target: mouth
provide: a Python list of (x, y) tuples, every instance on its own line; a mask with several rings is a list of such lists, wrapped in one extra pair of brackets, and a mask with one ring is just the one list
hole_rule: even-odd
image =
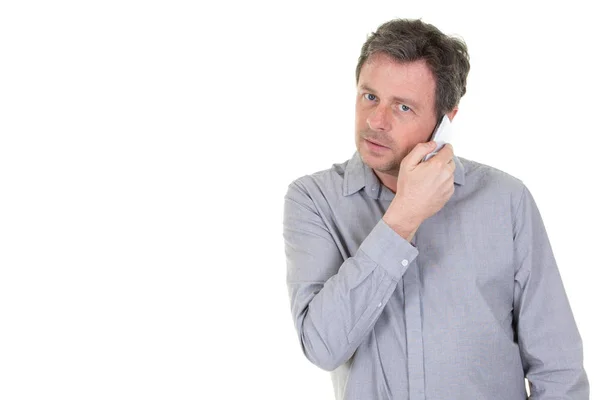
[(379, 150), (388, 149), (387, 147), (372, 141), (365, 139), (364, 139), (367, 144), (369, 147), (370, 148), (374, 150)]

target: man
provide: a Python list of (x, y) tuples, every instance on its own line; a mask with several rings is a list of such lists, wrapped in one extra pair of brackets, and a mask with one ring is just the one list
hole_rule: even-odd
[(466, 45), (461, 40), (444, 35), (437, 28), (420, 20), (392, 20), (379, 27), (364, 43), (356, 71), (357, 86), (355, 139), (357, 151), (351, 159), (320, 172), (298, 178), (287, 187), (284, 210), (284, 237), (291, 308), (302, 351), (311, 362), (331, 373), (337, 399), (483, 400), (526, 399), (525, 376), (530, 383), (531, 399), (589, 399), (589, 384), (583, 365), (582, 343), (537, 206), (529, 190), (519, 179), (492, 167), (455, 156), (449, 143), (432, 158), (422, 161), (436, 146), (429, 140), (438, 120), (446, 114), (451, 120), (457, 113), (459, 100), (466, 93), (466, 81), (470, 66)]

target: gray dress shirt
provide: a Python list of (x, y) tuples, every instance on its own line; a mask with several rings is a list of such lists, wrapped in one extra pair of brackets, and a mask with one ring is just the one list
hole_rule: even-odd
[(582, 343), (539, 211), (530, 192), (520, 180), (498, 169), (455, 156), (455, 192), (443, 208), (421, 224), (411, 244), (390, 228), (382, 219), (394, 196), (355, 151), (351, 159), (325, 170), (297, 178), (288, 187), (284, 199), (283, 233), (287, 267), (287, 282), (293, 318), (302, 352), (314, 365), (331, 372), (336, 399), (453, 400), (526, 400), (525, 377), (530, 381), (531, 399), (589, 399), (589, 385), (583, 362)]

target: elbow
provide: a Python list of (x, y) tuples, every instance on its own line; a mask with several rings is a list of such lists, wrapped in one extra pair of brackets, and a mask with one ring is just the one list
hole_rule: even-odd
[(321, 369), (329, 372), (333, 371), (343, 364), (343, 363), (337, 361), (332, 358), (321, 358), (311, 357), (307, 355), (307, 357), (311, 363), (312, 363)]
[(307, 359), (313, 364), (325, 371), (329, 371), (329, 372), (333, 371), (343, 364), (343, 363), (328, 355), (312, 353), (308, 351), (304, 350), (304, 353)]
[(345, 362), (345, 358), (333, 351), (331, 349), (324, 341), (318, 340), (315, 344), (315, 341), (309, 339), (306, 335), (302, 335), (301, 340), (301, 344), (303, 352), (306, 357), (310, 362), (323, 370), (331, 372), (335, 370)]

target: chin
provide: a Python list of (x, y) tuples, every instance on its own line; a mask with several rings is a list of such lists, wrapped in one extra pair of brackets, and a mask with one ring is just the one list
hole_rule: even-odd
[(370, 167), (377, 170), (386, 169), (386, 166), (393, 162), (393, 158), (388, 155), (381, 155), (373, 153), (367, 149), (360, 149), (360, 153), (364, 163)]
[(399, 169), (399, 163), (396, 162), (393, 154), (388, 151), (389, 154), (377, 154), (372, 152), (367, 148), (363, 145), (359, 150), (359, 152), (364, 163), (371, 168), (380, 172), (385, 173), (389, 173), (395, 171)]

